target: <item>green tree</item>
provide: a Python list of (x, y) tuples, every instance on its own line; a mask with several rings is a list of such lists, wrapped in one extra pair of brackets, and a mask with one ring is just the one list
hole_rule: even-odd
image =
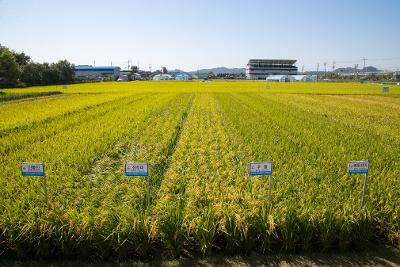
[(0, 86), (1, 88), (8, 87), (13, 87), (17, 86), (19, 77), (21, 73), (21, 69), (16, 60), (14, 53), (7, 48), (5, 47), (0, 46)]
[(66, 60), (61, 60), (54, 64), (52, 64), (52, 68), (53, 67), (55, 72), (57, 72), (58, 78), (58, 82), (61, 83), (70, 83), (73, 81), (74, 77), (74, 65), (69, 62)]
[(22, 52), (23, 53), (19, 53), (12, 51), (13, 52), (16, 59), (17, 64), (21, 66), (26, 66), (29, 62), (30, 64), (31, 58), (29, 56)]
[(38, 85), (42, 85), (43, 83), (43, 77), (42, 77), (44, 70), (43, 64), (35, 63), (32, 62), (24, 66), (21, 77), (22, 82), (29, 86)]
[(138, 73), (139, 69), (138, 66), (132, 66), (131, 69), (132, 75), (134, 73)]
[(44, 63), (42, 65), (42, 84), (46, 85), (55, 84), (59, 83), (59, 76), (60, 76), (57, 69), (54, 66), (54, 64)]
[(0, 45), (0, 88), (21, 86), (28, 85), (44, 85), (65, 83), (69, 83), (73, 82), (74, 76), (74, 65), (66, 60), (61, 60), (56, 63), (48, 64), (50, 63), (45, 63), (41, 64), (32, 62), (30, 57), (24, 53), (18, 53)]

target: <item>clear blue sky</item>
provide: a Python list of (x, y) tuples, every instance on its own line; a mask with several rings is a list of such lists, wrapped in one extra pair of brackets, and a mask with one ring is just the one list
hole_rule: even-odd
[(328, 68), (332, 68), (332, 62), (336, 61), (336, 67), (353, 66), (357, 63), (362, 67), (361, 57), (367, 57), (367, 65), (373, 65), (385, 69), (400, 69), (400, 0), (382, 0), (378, 1), (358, 0), (326, 0), (241, 1), (207, 0), (197, 1), (191, 0), (147, 1), (120, 1), (32, 0), (0, 0), (0, 43), (16, 51), (23, 51), (31, 56), (37, 62), (53, 62), (64, 58), (76, 64), (93, 64), (94, 59), (97, 66), (111, 64), (126, 67), (128, 59), (148, 70), (150, 63), (154, 71), (164, 65), (169, 69), (177, 68), (187, 70), (220, 66), (233, 67), (244, 67), (249, 58), (290, 58), (297, 59), (299, 68), (304, 65), (306, 70), (316, 69), (316, 63), (328, 63)]

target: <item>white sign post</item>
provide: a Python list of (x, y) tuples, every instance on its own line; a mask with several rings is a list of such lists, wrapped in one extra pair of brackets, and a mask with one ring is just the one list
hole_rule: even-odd
[(148, 163), (134, 163), (130, 162), (125, 164), (125, 175), (128, 176), (146, 176), (147, 178), (147, 205), (149, 208), (150, 204), (150, 184), (148, 172)]
[(366, 191), (367, 185), (367, 177), (369, 169), (369, 161), (350, 161), (352, 162), (348, 162), (348, 167), (347, 172), (350, 174), (364, 174), (364, 182), (362, 195), (361, 200), (361, 207), (362, 209), (364, 204)]
[(23, 162), (21, 165), (21, 172), (22, 176), (39, 176), (43, 177), (42, 184), (43, 184), (44, 194), (44, 198), (46, 206), (48, 206), (48, 197), (47, 192), (46, 179), (44, 167), (44, 163), (39, 163)]
[(271, 199), (272, 178), (272, 162), (251, 162), (249, 165), (249, 175), (252, 176), (256, 176), (265, 175), (269, 176), (269, 187), (268, 191), (267, 200), (268, 204), (270, 203)]

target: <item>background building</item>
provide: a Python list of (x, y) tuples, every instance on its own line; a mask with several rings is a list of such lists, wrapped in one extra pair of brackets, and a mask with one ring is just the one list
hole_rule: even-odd
[(86, 79), (107, 78), (113, 78), (117, 79), (120, 75), (120, 67), (112, 66), (101, 66), (97, 67), (89, 65), (77, 65), (79, 66), (75, 66), (75, 78), (80, 79)]
[(316, 80), (316, 75), (269, 75), (266, 79), (266, 81), (277, 82), (315, 82)]
[(192, 80), (192, 75), (190, 73), (179, 70), (174, 70), (172, 71), (168, 71), (168, 75), (169, 74), (176, 80)]
[(174, 76), (175, 78), (175, 80), (192, 80), (192, 76), (190, 74), (186, 73), (179, 73)]
[(290, 82), (295, 80), (294, 77), (292, 77), (288, 75), (269, 75), (266, 79), (267, 81), (276, 82)]
[(163, 80), (172, 80), (174, 79), (171, 75), (167, 74), (158, 74), (154, 76), (153, 75), (153, 80), (158, 80), (156, 81)]
[(305, 82), (315, 82), (317, 77), (316, 75), (293, 75), (294, 81)]
[(138, 73), (132, 73), (132, 70), (120, 70), (120, 72), (119, 77), (117, 81), (129, 81), (142, 80), (142, 78), (140, 74)]
[(250, 59), (247, 65), (246, 70), (246, 78), (254, 80), (265, 80), (268, 76), (273, 75), (297, 75), (298, 68), (294, 65), (297, 60), (273, 59)]

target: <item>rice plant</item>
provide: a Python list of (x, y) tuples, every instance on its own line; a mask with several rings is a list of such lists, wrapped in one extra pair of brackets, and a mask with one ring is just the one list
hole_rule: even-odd
[[(207, 254), (221, 251), (231, 253), (285, 251), (321, 251), (362, 249), (379, 237), (394, 245), (400, 246), (400, 166), (397, 159), (400, 154), (400, 86), (393, 86), (388, 94), (382, 94), (379, 85), (318, 83), (272, 83), (267, 91), (263, 82), (238, 82), (159, 82), (105, 83), (72, 85), (65, 89), (53, 86), (3, 90), (4, 94), (36, 95), (30, 98), (17, 97), (0, 103), (0, 160), (0, 250), (12, 257), (87, 256), (130, 258), (148, 258), (158, 251), (175, 257), (181, 254)], [(346, 162), (368, 158), (371, 163), (366, 202), (363, 210), (359, 206), (363, 177), (346, 175)], [(49, 196), (49, 208), (44, 203), (40, 177), (21, 177), (20, 166), (23, 161), (44, 162)], [(272, 201), (266, 202), (268, 177), (249, 177), (247, 168), (250, 161), (274, 161)], [(150, 167), (151, 203), (146, 206), (146, 180), (141, 177), (125, 177), (124, 164), (131, 161), (148, 162)], [(55, 90), (63, 93), (51, 95)]]

